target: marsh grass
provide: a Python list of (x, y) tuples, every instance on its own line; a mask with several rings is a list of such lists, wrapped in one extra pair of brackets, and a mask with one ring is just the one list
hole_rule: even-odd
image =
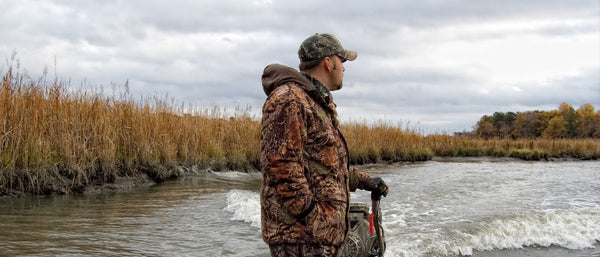
[(388, 162), (411, 161), (425, 161), (431, 159), (434, 154), (432, 150), (427, 146), (421, 135), (407, 128), (402, 129), (400, 125), (393, 125), (387, 122), (380, 121), (371, 126), (365, 124), (367, 123), (358, 123), (342, 124), (340, 129), (343, 133), (348, 145), (351, 163), (356, 164), (360, 164), (375, 163), (384, 161)]
[[(182, 176), (182, 167), (209, 168), (215, 170), (258, 170), (260, 149), (260, 119), (251, 115), (248, 109), (238, 108), (232, 114), (217, 107), (202, 108), (179, 105), (172, 100), (156, 97), (148, 97), (138, 100), (129, 95), (126, 84), (123, 92), (107, 97), (100, 90), (74, 89), (66, 82), (56, 80), (49, 82), (44, 78), (32, 81), (10, 68), (2, 78), (0, 92), (0, 195), (18, 191), (40, 194), (78, 192), (83, 192), (87, 186), (110, 183), (121, 177), (133, 177), (145, 174), (158, 182)], [(381, 121), (371, 125), (364, 122), (342, 124), (341, 129), (347, 141), (352, 165), (382, 162), (415, 161), (429, 160), (434, 156), (485, 156), (514, 157), (529, 160), (541, 160), (553, 157), (570, 157), (584, 159), (598, 159), (600, 155), (600, 141), (596, 139), (566, 140), (486, 140), (444, 135), (434, 135), (424, 136), (413, 130)]]
[(509, 139), (476, 139), (458, 136), (440, 135), (429, 135), (424, 138), (426, 145), (432, 149), (435, 155), (440, 156), (481, 156), (512, 157), (527, 160), (547, 160), (551, 158), (572, 158), (586, 160), (594, 160), (600, 158), (600, 139), (519, 139), (515, 140)]
[(216, 107), (187, 110), (171, 101), (155, 97), (148, 97), (138, 101), (126, 93), (110, 97), (106, 97), (96, 90), (74, 90), (66, 83), (58, 81), (46, 83), (44, 79), (28, 82), (23, 75), (13, 73), (13, 69), (9, 69), (2, 79), (0, 94), (0, 194), (15, 190), (36, 193), (82, 191), (86, 185), (113, 182), (117, 177), (134, 176), (142, 171), (158, 182), (179, 176), (181, 172), (176, 167), (182, 165), (195, 166), (202, 168), (248, 170), (258, 166), (260, 124), (247, 110), (238, 109), (233, 116)]

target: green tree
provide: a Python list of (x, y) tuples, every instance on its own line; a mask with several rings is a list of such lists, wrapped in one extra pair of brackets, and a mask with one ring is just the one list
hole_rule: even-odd
[(518, 113), (515, 119), (514, 128), (511, 134), (513, 138), (525, 138), (532, 139), (538, 137), (537, 133), (538, 125), (536, 121), (539, 111), (528, 111), (526, 112)]
[(497, 132), (497, 135), (502, 138), (504, 138), (511, 135), (511, 134), (514, 129), (514, 125), (517, 114), (513, 112), (509, 112), (505, 113), (501, 112), (495, 112), (493, 115), (494, 118), (493, 123), (496, 128)]
[(598, 110), (595, 115), (594, 118), (594, 131), (592, 135), (593, 138), (600, 138), (600, 110)]
[(578, 116), (576, 112), (573, 107), (565, 102), (563, 102), (559, 107), (559, 113), (564, 117), (565, 125), (564, 123), (565, 129), (565, 137), (568, 138), (574, 138), (578, 136), (578, 128), (577, 124)]

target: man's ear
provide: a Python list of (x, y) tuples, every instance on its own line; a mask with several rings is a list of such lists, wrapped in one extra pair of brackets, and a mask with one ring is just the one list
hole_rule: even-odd
[(325, 57), (323, 60), (323, 62), (327, 71), (327, 72), (331, 72), (333, 70), (333, 66), (332, 59), (329, 57)]

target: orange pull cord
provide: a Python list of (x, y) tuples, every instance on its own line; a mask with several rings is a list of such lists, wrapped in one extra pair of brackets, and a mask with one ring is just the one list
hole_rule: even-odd
[(371, 213), (369, 217), (369, 233), (372, 234), (375, 232), (374, 229), (374, 213)]

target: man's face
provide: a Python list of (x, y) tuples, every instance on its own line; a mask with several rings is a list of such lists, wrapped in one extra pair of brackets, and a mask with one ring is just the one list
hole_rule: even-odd
[(336, 55), (335, 55), (331, 57), (331, 60), (333, 64), (333, 69), (331, 73), (332, 79), (331, 81), (333, 82), (332, 88), (329, 89), (333, 91), (341, 89), (343, 86), (343, 74), (345, 70), (345, 69), (342, 63), (346, 61), (340, 57)]

